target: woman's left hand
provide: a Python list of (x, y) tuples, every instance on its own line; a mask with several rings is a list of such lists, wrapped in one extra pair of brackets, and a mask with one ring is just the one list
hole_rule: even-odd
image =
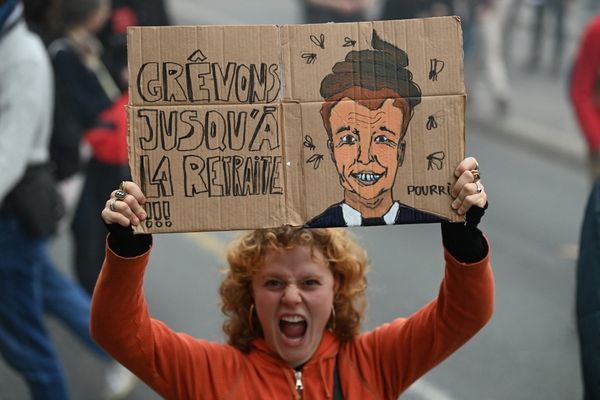
[(451, 206), (460, 215), (464, 215), (473, 206), (484, 208), (487, 202), (487, 195), (480, 179), (479, 167), (477, 161), (474, 157), (467, 157), (461, 162), (455, 170), (454, 175), (458, 178), (451, 191), (451, 195), (454, 199)]

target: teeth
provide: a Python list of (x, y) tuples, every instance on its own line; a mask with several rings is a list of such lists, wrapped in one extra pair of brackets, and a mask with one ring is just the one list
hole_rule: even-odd
[(367, 173), (358, 173), (356, 176), (359, 178), (357, 179), (367, 182), (372, 182), (378, 180), (381, 176), (381, 174)]
[(302, 322), (306, 320), (303, 317), (299, 316), (285, 316), (281, 318), (283, 321), (293, 323)]

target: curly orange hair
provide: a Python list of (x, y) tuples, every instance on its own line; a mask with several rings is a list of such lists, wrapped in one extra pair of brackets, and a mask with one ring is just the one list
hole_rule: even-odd
[(330, 322), (331, 331), (342, 341), (347, 341), (358, 334), (367, 304), (365, 293), (367, 282), (365, 275), (369, 267), (366, 251), (352, 240), (343, 229), (311, 229), (299, 227), (284, 226), (279, 228), (256, 230), (241, 237), (230, 246), (227, 257), (229, 266), (225, 272), (226, 276), (220, 286), (219, 291), (221, 298), (221, 309), (226, 318), (222, 328), (228, 337), (228, 343), (244, 352), (250, 352), (250, 341), (263, 335), (255, 312), (251, 312), (253, 303), (252, 279), (260, 268), (267, 254), (274, 251), (279, 251), (297, 246), (308, 246), (313, 249), (318, 249), (327, 261), (334, 276), (339, 282), (339, 288), (334, 297), (335, 320)]

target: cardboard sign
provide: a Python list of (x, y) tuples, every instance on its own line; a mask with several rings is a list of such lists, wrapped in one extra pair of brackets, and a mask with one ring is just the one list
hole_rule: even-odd
[(446, 17), (415, 20), (353, 23), (274, 26), (211, 26), (133, 27), (128, 29), (130, 90), (129, 119), (129, 158), (133, 179), (146, 194), (148, 219), (138, 232), (171, 232), (252, 229), (282, 225), (339, 226), (426, 222), (442, 219), (457, 221), (463, 220), (451, 208), (450, 186), (456, 182), (452, 172), (464, 157), (465, 113), (465, 93), (463, 79), (462, 34), (458, 18)]

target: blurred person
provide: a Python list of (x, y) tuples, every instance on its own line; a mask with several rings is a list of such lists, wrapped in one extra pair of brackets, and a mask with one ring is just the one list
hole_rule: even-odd
[(51, 10), (59, 0), (22, 0), (24, 7), (24, 16), (30, 30), (40, 36), (46, 46), (53, 40), (56, 38), (56, 34), (51, 23), (49, 14)]
[[(163, 26), (171, 24), (164, 0), (112, 0), (109, 20), (98, 33), (98, 37), (103, 46), (103, 60), (108, 66), (110, 72), (114, 74), (113, 78), (124, 90), (127, 86), (127, 82), (122, 76), (127, 64), (126, 45), (126, 30), (128, 26)], [(62, 0), (22, 0), (25, 7), (25, 18), (31, 30), (41, 36), (47, 46), (61, 34), (60, 14), (57, 10)]]
[(574, 62), (571, 74), (570, 89), (571, 101), (583, 134), (587, 141), (589, 153), (589, 171), (592, 182), (592, 188), (587, 204), (581, 230), (579, 255), (577, 262), (576, 289), (576, 304), (577, 322), (580, 351), (580, 358), (584, 388), (584, 400), (600, 398), (600, 295), (600, 223), (600, 110), (599, 106), (600, 90), (600, 14), (591, 20), (584, 30)]
[[(61, 94), (61, 86), (57, 85), (56, 89), (55, 110), (51, 132), (49, 149), (51, 162), (54, 174), (57, 180), (57, 187), (63, 197), (66, 208), (66, 215), (61, 221), (58, 231), (63, 232), (67, 230), (80, 194), (83, 180), (80, 162), (80, 130), (74, 119), (67, 112), (63, 111), (63, 102)], [(60, 37), (60, 33), (54, 13), (61, 0), (22, 0), (24, 7), (24, 16), (30, 30), (40, 36), (47, 48), (53, 41)]]
[(533, 8), (534, 20), (531, 29), (531, 43), (529, 49), (529, 56), (526, 67), (531, 72), (536, 72), (540, 69), (545, 40), (544, 39), (547, 35), (545, 29), (547, 25), (546, 13), (549, 12), (553, 15), (554, 31), (552, 35), (552, 50), (551, 57), (549, 61), (550, 71), (554, 76), (560, 73), (564, 59), (564, 51), (566, 35), (565, 28), (567, 9), (572, 0), (529, 0)]
[(385, 0), (382, 7), (381, 16), (382, 20), (410, 19), (415, 18), (422, 18), (438, 16), (446, 16), (454, 14), (454, 0)]
[(368, 11), (373, 4), (373, 0), (302, 0), (304, 18), (303, 23), (310, 23), (345, 22), (355, 22), (366, 21), (368, 16)]
[[(505, 63), (508, 65), (512, 65), (513, 55), (513, 38), (515, 33), (522, 25), (521, 17), (522, 9), (522, 5), (525, 0), (509, 0), (509, 5), (504, 24), (502, 28), (503, 44), (503, 52)], [(476, 4), (477, 0), (468, 0)]]
[(472, 28), (475, 35), (475, 50), (471, 53), (473, 66), (469, 79), (472, 84), (483, 83), (486, 87), (485, 93), (489, 94), (494, 107), (495, 116), (504, 117), (508, 113), (510, 90), (508, 75), (503, 50), (503, 31), (511, 0), (486, 0), (484, 1), (473, 1), (474, 26)]
[(475, 0), (454, 0), (454, 12), (460, 17), (463, 34), (463, 44), (464, 58), (467, 59), (470, 54), (472, 47), (474, 33), (473, 32), (475, 23), (474, 6)]
[(577, 323), (580, 351), (580, 358), (583, 382), (583, 400), (589, 400), (600, 399), (600, 266), (600, 177), (593, 184), (592, 190), (589, 196), (581, 228), (579, 253), (577, 261), (576, 286), (576, 305)]
[(123, 91), (127, 89), (126, 69), (127, 65), (127, 33), (126, 31), (128, 26), (163, 26), (170, 25), (170, 20), (164, 0), (112, 0), (110, 16), (104, 26), (98, 33), (98, 37), (103, 46), (103, 58), (109, 69), (113, 74), (113, 78)]
[(227, 344), (215, 343), (173, 331), (161, 321), (150, 317), (142, 286), (152, 247), (152, 236), (148, 234), (133, 235), (131, 227), (140, 224), (147, 216), (143, 208), (145, 196), (134, 182), (127, 181), (110, 194), (101, 215), (109, 230), (105, 262), (93, 297), (91, 331), (94, 338), (103, 348), (135, 373), (161, 396), (168, 399), (287, 399), (396, 399), (408, 386), (458, 349), (486, 324), (493, 311), (494, 288), (487, 241), (477, 226), (484, 213), (487, 197), (484, 191), (478, 192), (471, 171), (477, 167), (477, 161), (471, 157), (462, 161), (455, 170), (456, 182), (452, 189), (461, 209), (467, 213), (467, 223), (441, 223), (446, 273), (437, 298), (407, 318), (399, 318), (364, 333), (359, 334), (366, 304), (366, 276), (368, 255), (341, 229), (320, 229), (287, 226), (251, 231), (232, 244), (228, 253), (228, 268), (219, 290), (225, 320), (223, 329), (228, 338)]
[[(0, 166), (3, 172), (0, 179), (0, 353), (4, 360), (24, 379), (32, 398), (38, 400), (69, 399), (68, 387), (60, 360), (51, 341), (45, 319), (45, 314), (53, 315), (80, 339), (87, 349), (105, 361), (109, 361), (108, 357), (89, 337), (90, 298), (80, 287), (57, 270), (47, 250), (53, 229), (49, 225), (55, 225), (62, 214), (59, 194), (54, 189), (51, 172), (47, 169), (49, 158), (48, 145), (50, 137), (54, 99), (52, 69), (42, 41), (28, 29), (23, 17), (23, 5), (17, 0), (0, 1), (0, 74)], [(107, 396), (114, 398), (124, 394), (124, 377), (130, 382), (134, 381), (120, 372), (125, 369), (116, 363), (110, 365), (111, 386), (107, 387)]]
[(102, 209), (104, 203), (99, 200), (100, 195), (129, 177), (127, 146), (127, 125), (125, 107), (127, 100), (126, 82), (115, 81), (114, 76), (126, 78), (124, 71), (111, 71), (103, 59), (103, 47), (95, 35), (106, 25), (112, 7), (109, 0), (61, 0), (53, 11), (53, 20), (63, 35), (51, 43), (49, 49), (53, 62), (56, 78), (57, 103), (52, 148), (55, 159), (60, 159), (57, 175), (62, 181), (62, 187), (71, 190), (64, 194), (75, 207), (71, 225), (75, 271), (79, 282), (88, 293), (92, 293), (104, 256), (104, 226), (96, 217), (98, 210)]
[(600, 15), (592, 19), (583, 32), (571, 71), (570, 84), (570, 99), (583, 135), (587, 141), (589, 170), (592, 181), (600, 176), (600, 48)]

